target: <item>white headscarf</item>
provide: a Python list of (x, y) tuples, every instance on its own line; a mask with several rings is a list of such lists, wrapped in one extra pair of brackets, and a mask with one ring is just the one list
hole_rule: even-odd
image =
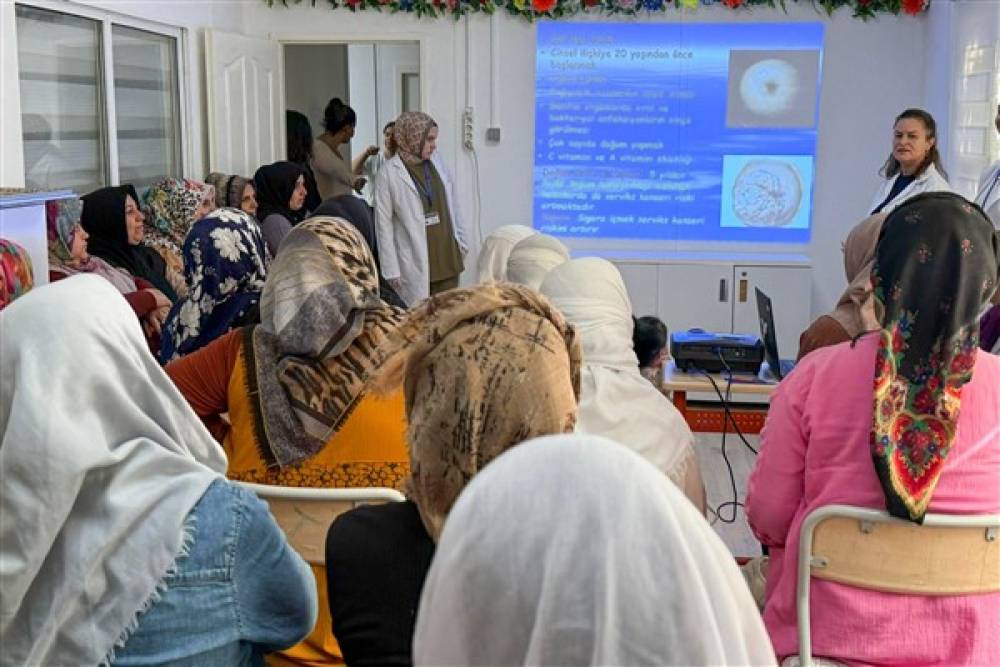
[(0, 517), (0, 638), (4, 664), (57, 665), (92, 665), (109, 659), (116, 644), (121, 645), (137, 623), (137, 614), (155, 600), (157, 588), (188, 541), (186, 517), (211, 483), (227, 469), (225, 455), (149, 352), (136, 317), (112, 284), (95, 275), (78, 275), (32, 292), (0, 312), (0, 348), (4, 371), (0, 383)]
[(680, 413), (640, 372), (632, 341), (633, 325), (631, 303), (620, 273), (612, 263), (600, 258), (581, 258), (564, 263), (549, 273), (540, 289), (577, 329), (582, 341), (584, 363), (577, 431), (604, 436), (635, 450), (680, 485), (683, 481), (688, 463), (694, 460), (693, 451), (694, 436)]
[(521, 225), (505, 225), (496, 229), (483, 241), (478, 258), (478, 282), (483, 283), (491, 281), (505, 281), (507, 277), (507, 265), (510, 254), (515, 244), (524, 239), (537, 234), (532, 228)]
[(507, 263), (507, 280), (530, 287), (537, 290), (550, 270), (570, 260), (570, 254), (567, 248), (554, 237), (543, 234), (537, 234), (519, 241), (513, 248)]
[(533, 439), (502, 454), (469, 482), (449, 514), (422, 592), (414, 639), (415, 665), (692, 665), (775, 664), (774, 655), (760, 616), (734, 560), (717, 535), (678, 490), (644, 460), (612, 442), (595, 436), (561, 435)]

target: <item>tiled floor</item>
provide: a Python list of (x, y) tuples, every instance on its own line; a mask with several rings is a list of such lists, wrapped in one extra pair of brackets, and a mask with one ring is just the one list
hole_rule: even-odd
[[(714, 511), (721, 503), (733, 500), (732, 485), (722, 451), (722, 438), (720, 433), (697, 433), (697, 451), (707, 494), (708, 505)], [(727, 524), (723, 519), (733, 519), (734, 508), (730, 505), (720, 509), (721, 518), (709, 512), (709, 518), (717, 532), (736, 557), (760, 555), (760, 546), (749, 530), (742, 507), (736, 510), (735, 521)], [(735, 434), (731, 433), (726, 436), (726, 454), (732, 466), (737, 488), (737, 496), (740, 502), (745, 500), (746, 482), (756, 457)], [(754, 448), (758, 448), (760, 436), (752, 435), (746, 438)]]

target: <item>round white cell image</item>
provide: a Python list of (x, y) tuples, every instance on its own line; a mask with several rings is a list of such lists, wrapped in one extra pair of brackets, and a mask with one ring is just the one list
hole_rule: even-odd
[(799, 77), (797, 69), (786, 61), (779, 59), (765, 59), (755, 63), (745, 70), (741, 79), (739, 89), (742, 100), (747, 109), (757, 114), (765, 116), (775, 116), (790, 111), (799, 89)]
[(777, 160), (761, 159), (749, 162), (741, 169), (732, 186), (732, 202), (734, 213), (746, 226), (759, 227), (778, 227), (785, 226), (792, 222), (800, 206), (803, 192), (800, 176), (793, 165)]

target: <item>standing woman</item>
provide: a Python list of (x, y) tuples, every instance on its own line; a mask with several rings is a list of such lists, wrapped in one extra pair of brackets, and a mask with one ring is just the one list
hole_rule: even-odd
[(292, 227), (302, 221), (306, 215), (305, 201), (307, 196), (304, 171), (301, 166), (287, 161), (281, 161), (260, 167), (255, 174), (254, 181), (257, 193), (258, 209), (258, 219), (271, 256), (275, 256), (282, 240)]
[(341, 147), (347, 145), (354, 136), (357, 120), (355, 111), (337, 98), (332, 98), (324, 111), (324, 126), (326, 131), (312, 143), (312, 166), (315, 173), (320, 196), (324, 200), (337, 196), (361, 191), (367, 181), (361, 176), (365, 160), (379, 152), (377, 146), (370, 146), (355, 161), (353, 165), (341, 152)]
[(286, 125), (287, 159), (303, 168), (307, 193), (305, 206), (308, 211), (314, 211), (322, 201), (318, 191), (316, 179), (310, 164), (312, 159), (312, 147), (313, 139), (311, 126), (307, 117), (298, 111), (286, 110)]
[(112, 266), (123, 269), (132, 276), (149, 282), (172, 302), (176, 301), (178, 296), (173, 286), (178, 280), (167, 278), (170, 270), (161, 256), (155, 249), (141, 244), (144, 237), (144, 217), (138, 206), (138, 197), (132, 184), (114, 187), (105, 187), (84, 196), (80, 223), (89, 236), (88, 245), (89, 253), (104, 260)]
[(237, 175), (228, 175), (218, 172), (212, 172), (205, 178), (205, 182), (215, 188), (215, 208), (236, 208), (256, 217), (258, 206), (253, 180)]
[(376, 218), (382, 273), (406, 303), (412, 306), (429, 295), (458, 286), (459, 277), (464, 269), (464, 257), (468, 250), (469, 235), (459, 209), (452, 179), (435, 150), (439, 127), (430, 116), (422, 112), (405, 112), (397, 119), (394, 134), (397, 153), (385, 166), (376, 186)]
[(893, 129), (892, 151), (879, 173), (886, 179), (872, 201), (870, 214), (888, 213), (904, 202), (921, 193), (937, 191), (951, 192), (937, 147), (936, 124), (932, 115), (921, 109), (907, 109), (896, 118)]

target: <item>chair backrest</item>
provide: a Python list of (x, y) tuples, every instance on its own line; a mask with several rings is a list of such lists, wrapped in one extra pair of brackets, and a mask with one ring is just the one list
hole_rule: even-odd
[(271, 512), (292, 546), (311, 565), (324, 565), (326, 534), (334, 519), (339, 515), (360, 505), (402, 501), (406, 498), (396, 489), (378, 487), (362, 488), (316, 488), (272, 486), (238, 482), (239, 486), (252, 491), (268, 503)]
[(920, 525), (893, 517), (884, 511), (844, 505), (830, 505), (816, 509), (807, 516), (801, 527), (797, 574), (797, 615), (801, 665), (809, 665), (812, 659), (809, 608), (809, 585), (811, 576), (865, 589), (925, 596), (942, 596), (1000, 592), (1000, 515), (951, 515), (927, 514)]

